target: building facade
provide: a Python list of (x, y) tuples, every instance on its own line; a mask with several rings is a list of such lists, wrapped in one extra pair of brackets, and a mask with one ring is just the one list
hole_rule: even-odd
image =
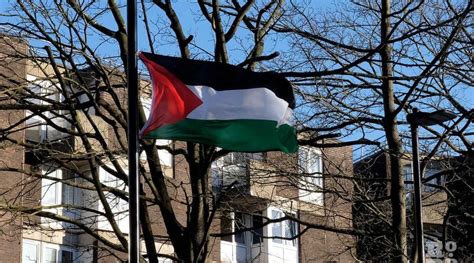
[[(128, 208), (126, 200), (126, 178), (120, 177), (127, 168), (127, 160), (122, 147), (126, 144), (123, 114), (126, 100), (123, 74), (112, 68), (103, 69), (111, 76), (101, 78), (91, 69), (75, 70), (72, 74), (69, 68), (59, 67), (43, 61), (29, 59), (30, 51), (27, 44), (16, 38), (1, 36), (1, 52), (0, 81), (2, 85), (0, 118), (2, 137), (0, 156), (1, 193), (0, 236), (0, 262), (121, 262), (127, 257), (119, 248), (128, 233)], [(216, 202), (214, 218), (210, 227), (211, 238), (209, 251), (211, 262), (351, 262), (355, 244), (352, 236), (336, 233), (331, 229), (350, 229), (352, 225), (351, 205), (352, 191), (352, 151), (350, 147), (321, 149), (313, 147), (302, 147), (297, 154), (289, 155), (276, 152), (260, 153), (229, 153), (213, 162), (209, 171), (209, 193)], [(183, 155), (170, 153), (185, 148), (184, 143), (161, 140), (157, 141), (161, 168), (177, 219), (185, 224), (191, 208), (187, 203), (190, 186), (189, 167)], [(174, 251), (158, 207), (149, 205), (149, 225), (153, 230), (153, 240), (161, 262), (172, 262)], [(144, 198), (155, 193), (152, 184), (144, 184)], [(154, 180), (143, 164), (144, 180)], [(149, 102), (144, 94), (143, 102), (146, 114)], [(147, 163), (147, 156), (143, 153), (140, 157), (141, 164)], [(69, 108), (74, 100), (78, 109)], [(146, 255), (144, 240), (141, 248)]]
[[(471, 238), (470, 228), (457, 208), (462, 203), (463, 210), (472, 206), (472, 194), (465, 190), (473, 186), (471, 182), (472, 172), (472, 157), (466, 156), (451, 157), (435, 156), (428, 161), (423, 169), (422, 180), (423, 225), (424, 231), (425, 253), (427, 262), (441, 262), (445, 260), (467, 260), (472, 258), (472, 249), (468, 248), (468, 242), (458, 235)], [(389, 154), (383, 151), (378, 151), (357, 161), (354, 165), (354, 175), (357, 186), (354, 193), (355, 199), (353, 209), (354, 227), (361, 231), (391, 234), (383, 229), (389, 229), (390, 225), (390, 181)], [(413, 259), (414, 253), (414, 217), (413, 197), (414, 193), (412, 159), (410, 154), (405, 154), (402, 160), (402, 164), (405, 181), (405, 187), (407, 210), (408, 238), (408, 256)], [(383, 259), (385, 252), (390, 250), (390, 237), (382, 234), (378, 236), (361, 236), (357, 241), (357, 255), (360, 260)]]

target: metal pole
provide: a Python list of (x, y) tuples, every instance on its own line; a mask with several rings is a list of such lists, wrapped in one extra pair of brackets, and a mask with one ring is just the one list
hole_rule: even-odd
[[(418, 137), (418, 125), (415, 120), (411, 120), (410, 123), (412, 142), (413, 174), (414, 186), (414, 190), (415, 226), (415, 235), (416, 249), (418, 257), (418, 263), (425, 263), (424, 239), (423, 234), (423, 221), (421, 189), (422, 186), (421, 181), (420, 164), (419, 160)], [(412, 117), (414, 117), (418, 111), (415, 107), (413, 110)]]
[(138, 78), (136, 52), (136, 45), (137, 41), (136, 30), (136, 0), (128, 0), (127, 5), (127, 48), (128, 52), (127, 57), (127, 77), (128, 99), (128, 145), (129, 189), (129, 236), (128, 263), (138, 263), (140, 258), (140, 232), (139, 209), (139, 177), (137, 161), (138, 159)]

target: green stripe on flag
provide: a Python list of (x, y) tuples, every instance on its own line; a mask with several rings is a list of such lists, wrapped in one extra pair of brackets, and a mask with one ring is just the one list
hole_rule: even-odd
[(208, 120), (186, 119), (175, 124), (167, 125), (152, 131), (145, 136), (145, 138), (152, 138), (178, 140), (214, 145), (230, 151), (245, 152), (256, 152), (274, 150), (278, 150), (289, 153), (297, 152), (298, 147), (296, 136), (296, 130), (291, 126), (284, 124), (277, 127), (277, 121), (240, 119), (234, 120)]

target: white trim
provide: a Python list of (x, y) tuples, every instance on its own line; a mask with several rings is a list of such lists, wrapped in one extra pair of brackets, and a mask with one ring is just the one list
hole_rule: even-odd
[[(62, 203), (62, 186), (61, 179), (63, 178), (61, 169), (56, 169), (48, 173), (46, 172), (49, 172), (43, 169), (42, 170), (42, 175), (59, 179), (58, 181), (42, 178), (41, 204), (44, 205), (61, 205)], [(54, 202), (46, 202), (50, 200), (44, 200), (47, 195), (53, 195), (54, 193)], [(54, 189), (51, 188), (54, 187)]]
[[(25, 115), (30, 117), (25, 122), (27, 130), (27, 139), (35, 141), (56, 140), (64, 137), (66, 135), (46, 124), (46, 119), (50, 120), (62, 127), (69, 127), (70, 125), (66, 120), (66, 112), (63, 110), (46, 111), (42, 113), (44, 117), (32, 113), (31, 111), (27, 110)], [(28, 89), (37, 96), (41, 96), (45, 98), (59, 102), (64, 100), (60, 85), (56, 83), (56, 84), (46, 79), (42, 79), (32, 75), (26, 75), (26, 78), (29, 82)], [(31, 98), (27, 100), (34, 104), (43, 105), (49, 105), (50, 103), (40, 98)]]
[[(57, 181), (44, 178), (41, 179), (41, 206), (58, 206), (54, 208), (44, 208), (41, 210), (53, 213), (59, 215), (63, 215), (62, 198), (62, 190), (63, 186), (61, 181), (63, 177), (62, 175), (62, 171), (60, 168), (56, 169), (52, 167), (43, 167), (41, 172), (43, 176), (47, 176), (59, 179)], [(47, 227), (54, 229), (59, 229), (63, 228), (63, 223), (46, 217), (41, 217), (41, 223), (47, 225)], [(54, 201), (46, 199), (51, 199), (54, 195)]]
[[(43, 241), (41, 251), (42, 256), (41, 259), (43, 263), (49, 263), (58, 262), (58, 256), (60, 248), (58, 244), (45, 243)], [(47, 259), (49, 258), (46, 258), (47, 254), (46, 253), (46, 249), (49, 249), (54, 251), (54, 259), (52, 262)]]
[[(42, 260), (41, 259), (40, 257), (41, 251), (40, 253), (41, 249), (40, 242), (35, 240), (23, 239), (22, 242), (22, 256), (21, 254), (22, 262), (25, 263), (33, 262), (37, 263)], [(24, 258), (26, 255), (23, 254), (25, 251), (30, 252), (32, 251), (28, 249), (27, 251), (25, 248), (25, 244), (30, 245), (35, 247), (36, 253), (35, 258), (30, 260), (31, 261), (25, 261)]]
[[(294, 263), (298, 262), (298, 237), (292, 240), (276, 239), (268, 239), (268, 262), (276, 263), (281, 262), (289, 262)], [(273, 223), (268, 225), (267, 230), (267, 236), (276, 236), (273, 232), (273, 226), (277, 224), (282, 228), (280, 229), (282, 237), (287, 237), (284, 229), (285, 222), (289, 222), (289, 220), (285, 220), (277, 223)], [(273, 212), (281, 213), (281, 216), (284, 216), (284, 211), (278, 208), (274, 207), (269, 207), (267, 210), (267, 217), (274, 219), (278, 219), (273, 217)], [(293, 221), (295, 229), (295, 235), (298, 235), (298, 227), (297, 223)]]
[(23, 261), (24, 253), (30, 251), (25, 249), (25, 244), (31, 245), (36, 247), (36, 258), (35, 263), (44, 263), (48, 262), (46, 256), (46, 249), (51, 249), (55, 251), (55, 258), (53, 262), (62, 262), (62, 251), (67, 251), (72, 253), (72, 262), (78, 262), (75, 259), (77, 251), (71, 247), (60, 244), (50, 243), (37, 240), (27, 239), (22, 239), (22, 263)]
[[(300, 170), (300, 174), (304, 177), (300, 180), (299, 195), (299, 200), (323, 206), (324, 204), (324, 195), (322, 191), (324, 188), (323, 161), (322, 154), (320, 150), (316, 148), (311, 147), (300, 147), (298, 154), (298, 159)], [(314, 170), (315, 166), (317, 170)]]
[[(110, 192), (106, 191), (105, 194), (106, 199), (114, 215), (115, 222), (116, 222), (123, 233), (129, 233), (129, 219), (128, 204), (126, 201)], [(107, 172), (103, 167), (99, 167), (99, 176), (101, 183), (109, 187), (123, 190), (128, 192), (128, 188), (125, 184), (124, 181)], [(112, 230), (112, 226), (107, 218), (103, 216), (98, 216), (98, 220), (97, 225), (98, 229), (105, 230)], [(104, 207), (102, 203), (97, 196), (98, 210), (104, 212)]]

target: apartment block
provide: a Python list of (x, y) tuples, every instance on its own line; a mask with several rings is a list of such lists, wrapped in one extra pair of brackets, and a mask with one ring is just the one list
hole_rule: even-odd
[[(472, 238), (472, 229), (458, 208), (463, 207), (463, 211), (474, 204), (470, 190), (472, 186), (472, 157), (460, 155), (456, 157), (436, 156), (430, 159), (425, 165), (422, 176), (423, 226), (424, 230), (425, 252), (427, 262), (439, 262), (443, 260), (472, 260), (472, 248), (466, 240)], [(389, 227), (390, 213), (390, 164), (388, 152), (378, 151), (356, 161), (354, 165), (354, 174), (356, 185), (354, 196), (353, 218), (354, 226), (357, 230), (370, 232), (375, 231), (382, 232)], [(414, 211), (413, 202), (414, 196), (413, 171), (411, 154), (405, 153), (402, 159), (403, 172), (405, 179), (405, 185), (408, 232), (408, 255), (413, 258), (414, 252)], [(360, 260), (368, 260), (383, 257), (384, 253), (390, 249), (390, 237), (382, 235), (376, 237), (368, 235), (358, 238), (357, 243), (357, 255)]]
[[(129, 233), (126, 177), (121, 179), (119, 170), (127, 170), (127, 156), (123, 149), (125, 134), (123, 127), (126, 96), (123, 74), (118, 70), (107, 68), (109, 82), (105, 82), (90, 68), (72, 71), (38, 60), (33, 61), (27, 58), (31, 51), (23, 40), (7, 36), (0, 36), (0, 82), (2, 90), (0, 104), (6, 105), (0, 112), (0, 127), (2, 140), (0, 144), (1, 207), (0, 212), (0, 262), (123, 262), (127, 256), (117, 249)], [(334, 233), (331, 229), (350, 229), (352, 225), (352, 147), (321, 149), (303, 145), (297, 154), (285, 154), (277, 152), (257, 153), (229, 153), (214, 161), (209, 171), (209, 192), (219, 203), (211, 228), (210, 257), (213, 262), (352, 262), (355, 251), (355, 240), (352, 236)], [(185, 143), (158, 139), (160, 163), (178, 220), (186, 225), (190, 206), (186, 204), (190, 188), (189, 167), (182, 155), (171, 155), (165, 148), (176, 150), (185, 149)], [(149, 211), (155, 246), (159, 253), (172, 256), (174, 252), (158, 207), (150, 206)], [(66, 101), (78, 99), (80, 108), (71, 111)], [(147, 115), (150, 101), (145, 94), (142, 100)], [(27, 110), (13, 105), (21, 103), (34, 106)], [(144, 195), (152, 195), (153, 189), (145, 186)], [(25, 100), (15, 98), (26, 93), (30, 96)], [(144, 164), (148, 161), (143, 153), (139, 161)], [(162, 257), (159, 262), (172, 262), (170, 258)], [(144, 168), (143, 174), (149, 179), (150, 173)], [(96, 187), (103, 189), (102, 195), (95, 191)], [(65, 77), (58, 80), (58, 72)], [(270, 218), (278, 222), (267, 223)], [(141, 250), (146, 254), (144, 243)]]

